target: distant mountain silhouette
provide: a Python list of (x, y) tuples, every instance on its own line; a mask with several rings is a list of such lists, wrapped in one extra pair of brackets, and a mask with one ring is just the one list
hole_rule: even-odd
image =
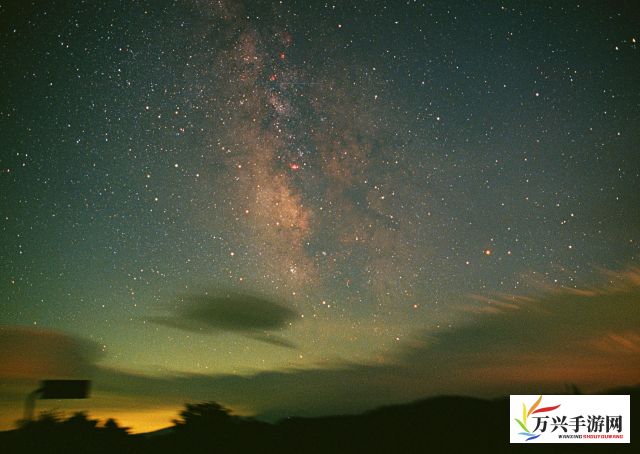
[[(382, 407), (362, 414), (311, 418), (292, 417), (270, 424), (252, 419), (233, 416), (227, 409), (215, 402), (188, 404), (171, 427), (145, 434), (131, 435), (112, 420), (101, 426), (80, 412), (65, 420), (54, 414), (43, 414), (37, 421), (25, 423), (18, 429), (0, 433), (0, 450), (10, 453), (180, 453), (375, 453), (381, 452), (398, 453), (458, 452), (474, 450), (485, 452), (532, 452), (527, 445), (509, 445), (509, 397), (490, 400), (457, 396), (439, 396), (401, 405)], [(631, 445), (604, 445), (565, 444), (561, 445), (545, 445), (544, 452), (632, 452)], [(638, 436), (638, 400), (640, 396), (640, 387), (610, 389), (602, 394), (631, 394), (632, 434)]]

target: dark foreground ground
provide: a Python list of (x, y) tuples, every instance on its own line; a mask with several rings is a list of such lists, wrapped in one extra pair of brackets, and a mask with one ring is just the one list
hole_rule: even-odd
[[(0, 453), (289, 453), (392, 453), (485, 452), (489, 453), (514, 452), (570, 453), (575, 452), (639, 452), (637, 442), (628, 445), (596, 444), (530, 445), (510, 445), (508, 429), (509, 417), (508, 398), (493, 400), (446, 396), (427, 399), (410, 404), (382, 408), (359, 415), (316, 418), (291, 418), (272, 424), (231, 416), (225, 408), (215, 403), (188, 405), (171, 428), (149, 434), (130, 435), (112, 420), (101, 426), (81, 412), (66, 420), (50, 414), (41, 416), (38, 421), (22, 425), (20, 429), (0, 433)], [(640, 388), (616, 390), (616, 394), (631, 394), (631, 430), (633, 438), (640, 437), (638, 403)]]

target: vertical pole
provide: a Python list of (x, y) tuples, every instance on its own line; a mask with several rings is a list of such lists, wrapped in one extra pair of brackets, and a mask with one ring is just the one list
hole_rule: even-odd
[(33, 416), (35, 404), (35, 400), (42, 389), (38, 388), (27, 395), (25, 402), (24, 415), (24, 421), (29, 422), (33, 420)]

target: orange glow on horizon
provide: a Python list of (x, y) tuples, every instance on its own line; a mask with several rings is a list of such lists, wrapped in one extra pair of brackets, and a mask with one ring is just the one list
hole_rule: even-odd
[(91, 418), (98, 419), (103, 423), (109, 418), (113, 418), (122, 427), (129, 427), (132, 434), (150, 432), (168, 427), (172, 425), (172, 420), (177, 419), (182, 408), (173, 406), (164, 408), (154, 409), (126, 410), (119, 410), (113, 409), (113, 411), (102, 409), (89, 412)]

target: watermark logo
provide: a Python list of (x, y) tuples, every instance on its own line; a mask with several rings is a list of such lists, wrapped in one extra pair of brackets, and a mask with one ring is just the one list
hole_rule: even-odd
[(533, 405), (530, 406), (528, 410), (524, 402), (522, 404), (522, 420), (516, 418), (515, 420), (520, 426), (524, 431), (518, 434), (527, 437), (525, 441), (530, 441), (539, 437), (542, 433), (534, 434), (539, 429), (540, 423), (541, 418), (536, 418), (537, 424), (533, 431), (530, 431), (527, 427), (527, 418), (532, 414), (547, 412), (553, 411), (561, 406), (560, 404), (553, 406), (538, 408), (542, 400), (542, 395), (540, 395)]
[(548, 395), (544, 396), (512, 395), (510, 399), (510, 443), (630, 443), (630, 397), (626, 395)]

